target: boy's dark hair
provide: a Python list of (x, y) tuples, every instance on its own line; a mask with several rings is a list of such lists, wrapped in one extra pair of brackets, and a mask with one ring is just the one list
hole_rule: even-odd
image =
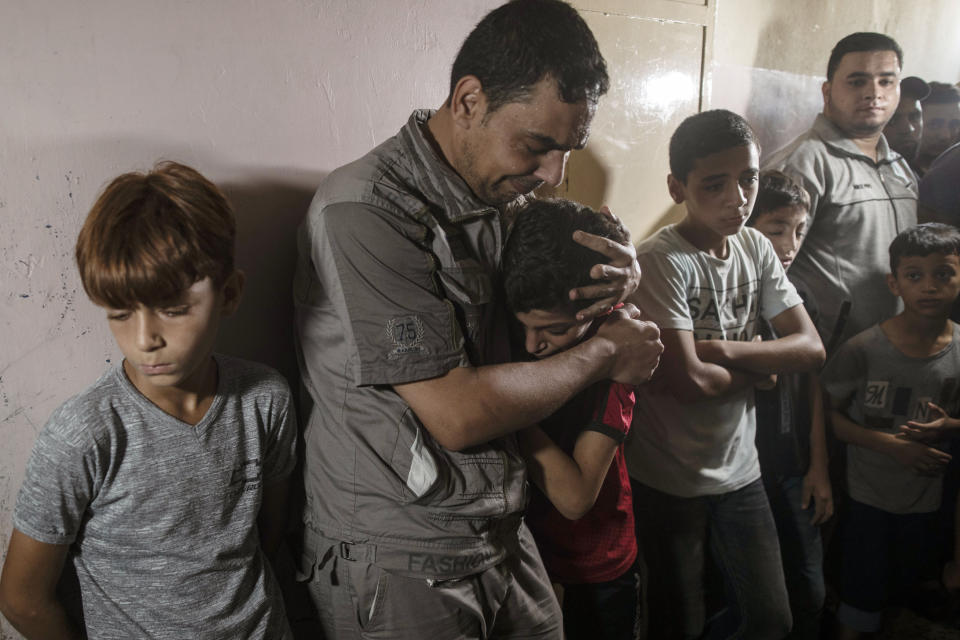
[(799, 207), (808, 213), (810, 209), (811, 203), (809, 194), (797, 181), (780, 171), (774, 170), (765, 170), (760, 173), (758, 184), (758, 193), (751, 216), (747, 224), (753, 227), (759, 217), (774, 210), (786, 207)]
[(669, 159), (671, 175), (684, 184), (697, 159), (732, 148), (754, 144), (759, 151), (759, 144), (753, 130), (742, 116), (727, 110), (719, 109), (702, 112), (686, 118), (677, 128), (671, 137), (669, 147)]
[(575, 312), (594, 302), (588, 299), (569, 300), (569, 293), (571, 289), (596, 282), (588, 275), (592, 266), (609, 261), (607, 257), (575, 242), (571, 237), (576, 229), (607, 238), (626, 246), (629, 235), (621, 224), (583, 205), (563, 199), (542, 199), (532, 201), (519, 212), (503, 252), (501, 272), (508, 308), (514, 313), (540, 310), (568, 309)]
[(489, 12), (465, 39), (453, 63), (450, 86), (451, 97), (458, 81), (466, 75), (473, 75), (479, 79), (488, 102), (487, 115), (509, 102), (519, 102), (528, 97), (537, 83), (548, 76), (557, 82), (560, 97), (566, 104), (585, 100), (595, 102), (608, 91), (609, 83), (606, 66), (593, 33), (575, 9), (561, 0), (514, 0)]
[(834, 74), (844, 55), (857, 52), (892, 51), (896, 54), (899, 66), (902, 70), (903, 62), (903, 51), (894, 39), (884, 34), (872, 32), (859, 32), (848, 35), (837, 42), (830, 55), (827, 68), (827, 80), (832, 82)]
[(917, 225), (899, 233), (892, 242), (889, 249), (891, 273), (895, 274), (902, 258), (907, 257), (923, 257), (935, 253), (960, 256), (960, 230), (951, 225), (931, 222)]
[(960, 103), (960, 89), (953, 85), (941, 82), (933, 81), (929, 83), (929, 95), (921, 102), (925, 105), (928, 104), (941, 104)]
[(901, 97), (913, 98), (922, 102), (930, 95), (930, 85), (922, 79), (916, 76), (908, 76), (901, 79)]
[(84, 288), (92, 301), (99, 305), (119, 309), (166, 304), (195, 282), (209, 276), (218, 287), (234, 272), (235, 221), (233, 212), (223, 193), (212, 183), (191, 167), (173, 162), (160, 162), (148, 173), (131, 172), (118, 176), (105, 188), (88, 215), (77, 240), (76, 258)]

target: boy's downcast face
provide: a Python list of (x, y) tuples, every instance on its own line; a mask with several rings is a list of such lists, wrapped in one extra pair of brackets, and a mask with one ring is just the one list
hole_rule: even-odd
[(902, 298), (906, 312), (925, 317), (938, 318), (948, 318), (955, 300), (960, 292), (960, 256), (938, 253), (932, 253), (925, 256), (905, 256), (901, 258), (895, 274), (888, 275), (888, 283), (892, 292)]
[(684, 184), (671, 176), (669, 182), (671, 194), (678, 203), (685, 202), (689, 219), (696, 225), (722, 238), (739, 232), (749, 217), (757, 195), (759, 171), (759, 153), (755, 144), (731, 148), (697, 159)]
[(560, 310), (546, 310), (536, 309), (526, 312), (516, 312), (516, 317), (524, 327), (524, 345), (527, 352), (538, 358), (543, 358), (560, 352), (578, 344), (583, 338), (591, 324), (592, 320), (580, 321), (576, 320), (576, 311)]
[(197, 378), (204, 374), (208, 366), (221, 320), (226, 312), (223, 288), (217, 288), (208, 276), (196, 282), (182, 292), (180, 296), (161, 307), (146, 307), (141, 305), (133, 309), (107, 309), (109, 327), (125, 359), (125, 372), (136, 387), (150, 399), (152, 393), (168, 386), (191, 390), (203, 382)]
[(788, 268), (796, 256), (807, 230), (807, 212), (802, 206), (785, 206), (763, 213), (755, 220), (754, 227), (770, 240), (778, 257), (784, 269)]

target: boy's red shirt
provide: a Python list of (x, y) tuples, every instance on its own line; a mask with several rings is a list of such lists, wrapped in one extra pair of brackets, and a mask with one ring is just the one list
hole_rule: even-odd
[[(635, 400), (634, 386), (603, 380), (584, 390), (541, 423), (541, 427), (566, 453), (571, 454), (577, 439), (584, 430), (594, 430), (607, 435), (619, 443), (593, 508), (579, 520), (571, 521), (562, 516), (542, 492), (533, 486), (531, 501), (527, 511), (527, 521), (533, 533), (546, 568), (552, 580), (567, 584), (606, 582), (617, 578), (627, 571), (636, 559), (637, 551), (629, 476), (627, 472), (622, 443), (630, 428)], [(593, 334), (607, 316), (602, 316), (594, 322), (586, 337)]]

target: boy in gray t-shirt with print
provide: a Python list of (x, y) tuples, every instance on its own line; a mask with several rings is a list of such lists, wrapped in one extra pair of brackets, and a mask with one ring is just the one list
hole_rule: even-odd
[[(280, 375), (267, 367), (212, 353), (220, 321), (238, 307), (244, 276), (234, 268), (235, 220), (226, 198), (213, 184), (189, 167), (166, 161), (147, 174), (127, 173), (111, 182), (88, 215), (77, 242), (76, 255), (83, 285), (92, 301), (103, 308), (124, 361), (56, 410), (38, 437), (14, 511), (14, 528), (0, 582), (0, 610), (26, 638), (291, 638), (279, 589), (266, 557), (278, 546), (283, 531), (288, 477), (295, 463), (295, 420), (289, 387)], [(68, 562), (78, 578), (84, 618), (76, 621), (58, 595), (57, 585)]]
[(838, 438), (847, 443), (847, 480), (849, 500), (844, 534), (840, 607), (837, 614), (846, 638), (879, 631), (883, 609), (897, 589), (915, 587), (928, 578), (936, 582), (935, 530), (942, 489), (942, 475), (950, 456), (937, 445), (960, 427), (955, 417), (960, 406), (960, 328), (949, 319), (951, 308), (960, 291), (960, 231), (948, 225), (928, 223), (901, 232), (889, 246), (891, 273), (886, 277), (891, 293), (903, 299), (904, 311), (850, 338), (831, 358), (821, 377), (831, 401), (833, 427)]

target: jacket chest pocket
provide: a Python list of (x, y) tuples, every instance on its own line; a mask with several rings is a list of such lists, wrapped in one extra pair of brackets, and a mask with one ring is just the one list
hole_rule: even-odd
[(438, 277), (446, 295), (457, 309), (457, 315), (466, 338), (472, 343), (479, 342), (484, 328), (484, 316), (487, 307), (493, 299), (492, 277), (477, 266), (457, 266), (441, 270)]

